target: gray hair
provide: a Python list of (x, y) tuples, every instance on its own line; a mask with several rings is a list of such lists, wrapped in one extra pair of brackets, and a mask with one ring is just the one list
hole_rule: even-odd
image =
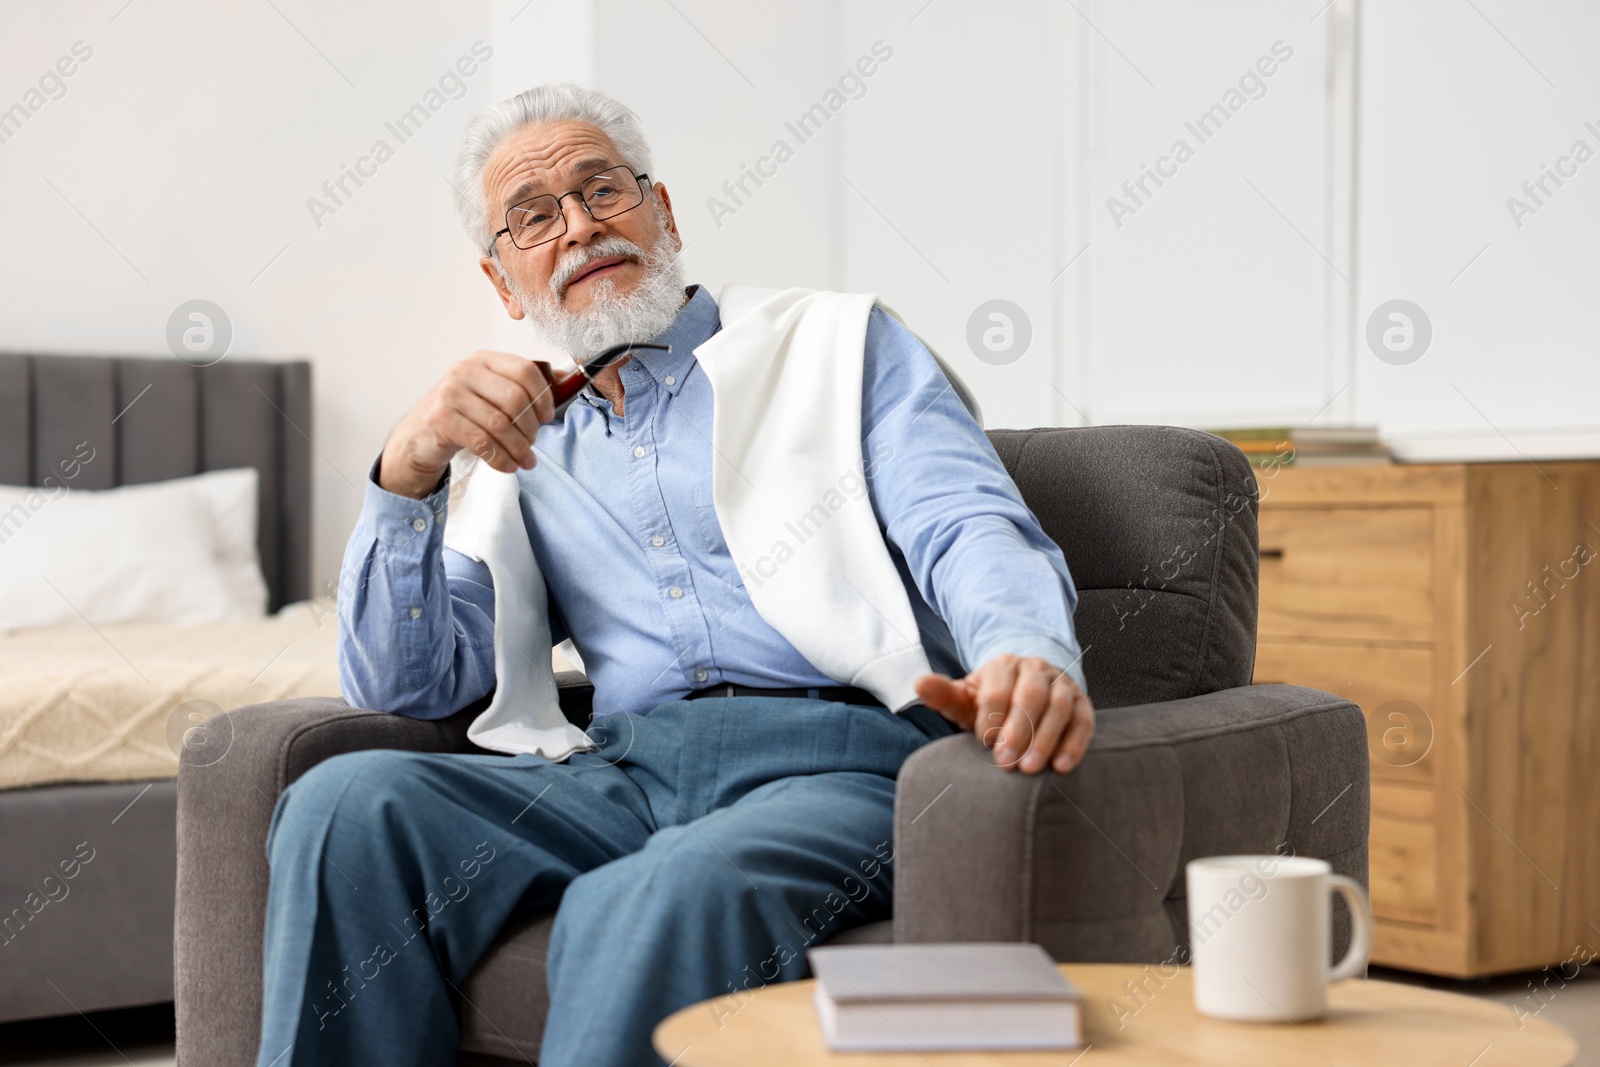
[(477, 112), (469, 123), (457, 161), (454, 188), (461, 220), (478, 247), (493, 252), (491, 241), (496, 227), (483, 188), (483, 173), (491, 155), (512, 134), (524, 126), (575, 120), (593, 125), (607, 135), (623, 158), (636, 172), (647, 173), (651, 167), (649, 148), (638, 115), (625, 105), (596, 90), (569, 82), (540, 85)]

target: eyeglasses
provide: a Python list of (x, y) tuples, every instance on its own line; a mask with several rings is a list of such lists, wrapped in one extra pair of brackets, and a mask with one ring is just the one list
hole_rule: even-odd
[(648, 174), (635, 174), (624, 164), (596, 173), (585, 180), (579, 188), (559, 195), (544, 194), (513, 204), (505, 214), (506, 226), (494, 234), (490, 245), (502, 235), (508, 235), (515, 247), (525, 250), (556, 239), (566, 233), (567, 225), (561, 201), (576, 194), (591, 218), (597, 221), (613, 218), (638, 206), (644, 200), (644, 183), (648, 182)]

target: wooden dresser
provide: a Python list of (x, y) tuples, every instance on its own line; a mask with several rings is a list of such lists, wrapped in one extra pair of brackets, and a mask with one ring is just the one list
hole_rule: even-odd
[(1600, 953), (1600, 462), (1542, 462), (1362, 467), (1281, 467), (1260, 469), (1261, 593), (1255, 681), (1303, 684), (1347, 696), (1366, 713), (1372, 773), (1370, 892), (1378, 927), (1374, 963), (1459, 977), (1537, 968)]

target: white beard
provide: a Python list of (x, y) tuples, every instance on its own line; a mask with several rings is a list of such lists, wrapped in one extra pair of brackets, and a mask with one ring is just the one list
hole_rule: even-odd
[[(547, 343), (571, 356), (580, 365), (611, 346), (652, 341), (669, 327), (685, 302), (683, 272), (671, 234), (662, 227), (662, 236), (648, 253), (635, 243), (616, 236), (603, 237), (568, 254), (558, 266), (547, 289), (538, 293), (524, 291), (506, 274), (506, 283), (518, 300), (532, 329)], [(557, 292), (590, 262), (616, 254), (638, 257), (645, 275), (633, 290), (620, 295), (610, 277), (587, 283), (592, 288), (589, 308), (575, 312), (561, 308)], [(665, 213), (658, 210), (658, 217), (664, 222)]]

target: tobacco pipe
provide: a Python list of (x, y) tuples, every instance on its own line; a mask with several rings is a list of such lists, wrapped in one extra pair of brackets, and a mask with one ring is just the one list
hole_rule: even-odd
[(627, 343), (613, 346), (602, 351), (570, 374), (551, 384), (550, 388), (554, 405), (554, 418), (559, 419), (585, 386), (605, 369), (617, 363), (636, 350), (649, 349), (671, 352), (670, 346), (656, 343)]

